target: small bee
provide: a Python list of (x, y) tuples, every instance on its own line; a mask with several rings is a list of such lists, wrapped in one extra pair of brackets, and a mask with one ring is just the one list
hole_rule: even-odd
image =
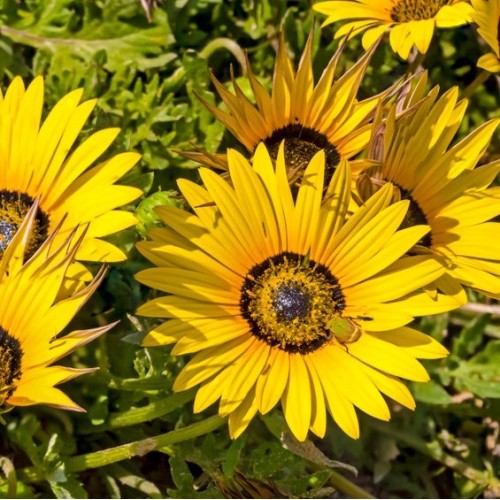
[(360, 338), (363, 332), (361, 327), (356, 323), (355, 319), (372, 320), (373, 318), (362, 316), (352, 318), (348, 318), (340, 316), (334, 316), (328, 323), (327, 327), (339, 342), (343, 345), (355, 342)]

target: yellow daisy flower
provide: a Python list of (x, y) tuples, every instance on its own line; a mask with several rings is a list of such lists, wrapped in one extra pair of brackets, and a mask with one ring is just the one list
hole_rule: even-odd
[(392, 189), (387, 185), (347, 219), (351, 181), (350, 170), (344, 160), (337, 167), (323, 199), (325, 157), (323, 150), (314, 156), (306, 170), (294, 201), (287, 178), (283, 146), (279, 152), (275, 167), (265, 145), (257, 147), (252, 166), (240, 153), (228, 150), (229, 183), (207, 168), (199, 169), (205, 188), (186, 180), (179, 180), (179, 188), (195, 214), (167, 206), (156, 209), (170, 227), (150, 230), (151, 241), (138, 243), (139, 250), (159, 268), (147, 269), (137, 274), (138, 281), (168, 294), (154, 299), (139, 308), (138, 314), (170, 319), (147, 334), (145, 347), (176, 343), (171, 354), (197, 353), (176, 378), (173, 390), (180, 391), (199, 385), (193, 408), (198, 413), (220, 399), (219, 414), (229, 416), (229, 430), (233, 439), (242, 433), (257, 412), (265, 414), (281, 401), (287, 423), (298, 440), (305, 440), (309, 429), (320, 437), (326, 433), (326, 409), (349, 436), (359, 438), (359, 427), (355, 407), (379, 419), (388, 420), (391, 414), (381, 392), (411, 409), (415, 401), (399, 377), (422, 382), (428, 380), (428, 374), (416, 358), (438, 358), (446, 355), (446, 349), (429, 337), (406, 326), (416, 313), (448, 310), (459, 305), (445, 296), (430, 297), (418, 289), (442, 275), (442, 266), (432, 258), (417, 256), (399, 258), (429, 231), (425, 225), (397, 231), (407, 211), (407, 200), (390, 205)]
[[(379, 100), (378, 96), (358, 102), (356, 96), (371, 55), (367, 54), (338, 79), (334, 79), (336, 66), (341, 54), (341, 47), (333, 56), (315, 86), (312, 65), (312, 34), (308, 39), (296, 73), (286, 50), (284, 37), (281, 33), (277, 53), (271, 95), (255, 77), (247, 61), (247, 74), (256, 102), (256, 106), (247, 98), (233, 77), (234, 95), (211, 74), (212, 80), (228, 111), (224, 111), (200, 98), (203, 103), (252, 154), (262, 140), (275, 159), (282, 140), (285, 140), (285, 154), (291, 183), (297, 180), (314, 154), (321, 149), (325, 150), (327, 163), (327, 177), (331, 175), (340, 158), (350, 158), (363, 149), (369, 140), (370, 126), (368, 122)], [(225, 167), (227, 163), (226, 156), (198, 152), (182, 154), (198, 161), (214, 166)]]
[(500, 13), (500, 0), (471, 0), (474, 9), (471, 15), (472, 19), (478, 26), (478, 32), (481, 36), (491, 48), (492, 52), (484, 55), (479, 58), (477, 65), (482, 68), (487, 70), (493, 73), (500, 72), (500, 56), (499, 35)]
[(78, 347), (87, 343), (104, 333), (115, 325), (110, 325), (90, 330), (76, 331), (63, 336), (58, 336), (96, 289), (103, 276), (102, 272), (87, 286), (79, 292), (62, 300), (56, 298), (63, 283), (68, 268), (82, 238), (71, 237), (62, 242), (56, 234), (51, 234), (28, 261), (23, 264), (30, 246), (31, 232), (37, 227), (36, 201), (4, 251), (0, 261), (0, 352), (0, 411), (5, 411), (14, 406), (44, 404), (70, 410), (84, 411), (65, 394), (54, 386), (95, 369), (74, 369), (65, 366), (49, 366)]
[(328, 16), (322, 27), (338, 21), (350, 20), (335, 33), (336, 38), (349, 34), (353, 36), (364, 32), (362, 43), (365, 50), (372, 46), (383, 33), (390, 29), (389, 39), (392, 49), (403, 59), (408, 59), (411, 49), (415, 45), (420, 53), (426, 53), (431, 42), (435, 27), (443, 28), (460, 26), (470, 21), (471, 6), (465, 1), (459, 0), (348, 0), (343, 1), (333, 0), (318, 3), (313, 6), (314, 10)]
[[(26, 90), (20, 77), (15, 77), (4, 96), (0, 90), (0, 255), (5, 250), (35, 198), (39, 197), (39, 210), (28, 255), (34, 251), (55, 227), (60, 227), (54, 241), (57, 246), (78, 226), (77, 236), (86, 233), (76, 254), (78, 260), (100, 262), (113, 262), (125, 259), (126, 255), (115, 246), (101, 238), (133, 225), (137, 222), (132, 213), (114, 209), (135, 199), (143, 193), (134, 187), (113, 184), (133, 167), (140, 157), (137, 153), (129, 152), (116, 155), (88, 169), (108, 148), (120, 131), (116, 127), (97, 131), (79, 145), (75, 145), (78, 135), (96, 104), (96, 99), (80, 103), (83, 89), (75, 90), (60, 100), (41, 124), (44, 93), (43, 79), (37, 76)], [(72, 265), (70, 273), (88, 281), (92, 276), (81, 266)]]
[[(500, 169), (500, 160), (475, 168), (485, 151), (500, 120), (496, 119), (485, 123), (465, 138), (450, 148), (450, 144), (461, 124), (467, 105), (466, 100), (458, 101), (458, 87), (453, 87), (439, 99), (437, 86), (422, 101), (407, 103), (412, 108), (397, 118), (396, 105), (391, 108), (382, 136), (383, 142), (382, 154), (378, 164), (363, 173), (358, 181), (363, 199), (371, 196), (378, 187), (389, 181), (396, 187), (396, 199), (406, 199), (410, 201), (410, 209), (403, 225), (428, 224), (431, 229), (429, 234), (421, 240), (414, 250), (420, 253), (431, 253), (443, 258), (448, 271), (455, 280), (493, 297), (500, 298), (500, 256), (500, 223), (491, 221), (500, 214), (500, 187), (490, 187)], [(370, 190), (363, 180), (368, 177), (372, 181)], [(420, 94), (421, 84), (416, 94)]]

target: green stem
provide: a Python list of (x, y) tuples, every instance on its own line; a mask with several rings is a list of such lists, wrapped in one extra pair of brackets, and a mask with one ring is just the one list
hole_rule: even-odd
[(143, 392), (148, 391), (157, 391), (165, 388), (166, 384), (164, 375), (140, 379), (136, 378), (129, 378), (127, 379), (115, 377), (111, 378), (108, 384), (109, 388), (124, 391), (139, 391)]
[[(216, 415), (207, 419), (183, 428), (153, 437), (140, 440), (125, 444), (112, 448), (69, 458), (65, 464), (66, 472), (78, 472), (90, 469), (98, 468), (137, 456), (143, 456), (152, 451), (171, 445), (192, 439), (199, 436), (212, 432), (223, 425), (227, 419)], [(43, 472), (34, 467), (29, 467), (19, 471), (19, 475), (22, 480), (28, 482), (35, 482), (44, 480)]]
[(149, 421), (163, 416), (181, 407), (193, 398), (196, 391), (194, 390), (177, 393), (160, 400), (155, 401), (148, 405), (123, 412), (111, 413), (108, 418), (106, 424), (99, 426), (89, 426), (82, 429), (80, 433), (85, 434), (105, 431), (111, 429), (121, 428)]
[(328, 483), (336, 489), (340, 491), (352, 498), (372, 499), (377, 497), (374, 497), (364, 490), (340, 474), (332, 470), (330, 471), (331, 475)]
[(211, 54), (220, 49), (225, 49), (232, 53), (242, 68), (244, 74), (246, 70), (246, 64), (245, 55), (243, 51), (239, 45), (231, 39), (227, 38), (220, 37), (210, 41), (200, 52), (200, 56), (203, 58), (209, 58)]
[(469, 98), (476, 90), (479, 86), (487, 80), (492, 73), (486, 70), (482, 70), (470, 84), (465, 88), (461, 97), (464, 98)]
[(437, 461), (459, 473), (466, 478), (485, 488), (500, 488), (500, 480), (494, 477), (487, 471), (482, 471), (475, 469), (466, 463), (448, 454), (435, 444), (430, 444), (416, 437), (396, 429), (393, 426), (379, 422), (371, 421), (369, 425), (377, 431), (388, 435)]
[(5, 498), (15, 498), (17, 489), (17, 482), (16, 471), (11, 461), (6, 457), (0, 457), (0, 470), (4, 473), (7, 486), (6, 494)]

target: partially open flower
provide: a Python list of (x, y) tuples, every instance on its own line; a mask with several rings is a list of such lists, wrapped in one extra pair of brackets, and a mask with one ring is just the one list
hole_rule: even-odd
[(54, 386), (95, 369), (76, 369), (64, 366), (51, 365), (77, 348), (96, 338), (115, 325), (109, 325), (89, 330), (76, 331), (60, 336), (61, 332), (96, 289), (103, 276), (102, 270), (92, 282), (80, 291), (61, 300), (57, 298), (66, 276), (67, 271), (84, 236), (78, 237), (74, 234), (62, 240), (57, 236), (57, 230), (44, 241), (26, 262), (26, 256), (37, 222), (36, 203), (29, 210), (0, 259), (0, 367), (0, 411), (5, 411), (14, 406), (24, 406), (43, 404), (70, 410), (84, 411), (63, 392)]
[[(228, 111), (224, 111), (202, 99), (205, 105), (253, 155), (259, 142), (265, 143), (271, 156), (275, 159), (280, 145), (284, 141), (286, 162), (290, 184), (299, 180), (312, 157), (320, 150), (325, 151), (327, 183), (341, 159), (349, 159), (364, 148), (370, 138), (369, 120), (381, 96), (377, 96), (361, 101), (355, 99), (363, 76), (371, 57), (371, 53), (365, 55), (341, 76), (335, 78), (335, 70), (342, 52), (342, 47), (334, 54), (315, 85), (312, 66), (312, 34), (308, 39), (296, 73), (286, 50), (284, 35), (280, 37), (274, 72), (271, 95), (258, 80), (248, 63), (247, 74), (257, 104), (250, 102), (233, 77), (234, 94), (230, 91), (212, 75), (212, 80)], [(212, 155), (201, 152), (195, 153), (181, 152), (185, 156), (210, 165), (227, 167), (226, 155)]]

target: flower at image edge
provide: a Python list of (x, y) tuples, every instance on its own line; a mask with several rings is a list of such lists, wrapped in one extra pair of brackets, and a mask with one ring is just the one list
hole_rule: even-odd
[[(75, 146), (79, 134), (96, 104), (96, 100), (80, 102), (83, 90), (79, 89), (64, 96), (53, 108), (42, 123), (44, 85), (42, 77), (35, 78), (26, 90), (20, 77), (15, 77), (4, 95), (0, 92), (0, 210), (2, 226), (0, 233), (0, 255), (5, 249), (35, 199), (39, 198), (39, 208), (32, 234), (32, 239), (26, 251), (28, 258), (55, 228), (60, 228), (54, 237), (56, 246), (63, 241), (78, 227), (76, 237), (85, 234), (76, 256), (77, 260), (97, 262), (114, 262), (123, 260), (127, 257), (119, 248), (101, 238), (115, 233), (136, 224), (136, 220), (133, 214), (127, 211), (114, 209), (134, 200), (143, 193), (139, 188), (114, 184), (138, 162), (140, 155), (134, 152), (120, 153), (90, 168), (109, 147), (120, 131), (116, 128), (109, 128), (97, 131), (80, 144)], [(68, 273), (79, 280), (87, 281), (91, 279), (90, 273), (80, 264), (74, 263)]]
[(415, 45), (420, 53), (426, 53), (432, 39), (435, 27), (442, 28), (456, 27), (471, 22), (471, 6), (467, 2), (459, 0), (369, 0), (333, 0), (315, 3), (313, 9), (328, 16), (322, 26), (339, 21), (349, 21), (335, 32), (335, 38), (347, 35), (354, 36), (363, 32), (362, 44), (366, 51), (389, 29), (389, 38), (391, 47), (402, 59), (408, 59), (411, 49)]
[(482, 68), (487, 70), (493, 73), (500, 72), (500, 53), (499, 36), (500, 14), (500, 0), (471, 0), (473, 8), (474, 9), (471, 15), (472, 19), (478, 26), (478, 32), (492, 50), (492, 52), (484, 55), (479, 58), (477, 65)]
[(69, 410), (84, 411), (63, 392), (54, 386), (96, 369), (76, 369), (52, 364), (77, 348), (93, 340), (114, 326), (113, 324), (93, 329), (74, 331), (62, 336), (58, 336), (96, 289), (104, 275), (101, 271), (92, 282), (78, 292), (61, 300), (57, 298), (68, 268), (77, 250), (78, 242), (73, 237), (56, 245), (56, 234), (51, 234), (28, 261), (23, 263), (33, 228), (36, 223), (36, 202), (6, 249), (0, 261), (0, 294), (2, 298), (0, 305), (0, 360), (2, 369), (0, 375), (0, 411), (16, 406), (43, 404)]
[[(388, 182), (396, 186), (402, 198), (410, 201), (409, 215), (405, 223), (427, 224), (431, 229), (428, 235), (420, 241), (415, 250), (419, 253), (431, 253), (442, 259), (447, 271), (446, 280), (449, 288), (466, 285), (494, 298), (500, 299), (500, 223), (494, 220), (500, 215), (500, 187), (492, 185), (500, 172), (500, 159), (477, 167), (486, 151), (500, 120), (494, 119), (484, 123), (450, 148), (450, 143), (461, 125), (467, 106), (467, 100), (458, 101), (458, 87), (453, 87), (439, 98), (436, 86), (422, 100), (407, 105), (413, 110), (398, 116), (396, 104), (390, 109), (384, 126), (383, 153), (378, 165), (364, 171), (364, 175), (376, 180), (376, 186)], [(439, 281), (444, 282), (444, 275)]]
[(326, 430), (326, 410), (349, 436), (359, 438), (359, 427), (355, 407), (379, 419), (388, 420), (391, 414), (381, 393), (412, 409), (415, 401), (401, 379), (428, 381), (428, 374), (416, 358), (441, 358), (448, 352), (429, 336), (405, 326), (413, 319), (412, 307), (432, 306), (443, 311), (459, 306), (421, 292), (420, 288), (444, 273), (440, 262), (424, 256), (401, 257), (429, 230), (425, 225), (397, 231), (409, 204), (404, 201), (391, 205), (391, 188), (386, 186), (347, 219), (351, 181), (349, 166), (343, 161), (336, 170), (323, 200), (325, 153), (316, 154), (306, 170), (295, 203), (287, 179), (283, 147), (279, 153), (275, 169), (265, 145), (258, 146), (251, 165), (239, 152), (227, 151), (231, 185), (208, 168), (199, 169), (205, 187), (181, 179), (178, 186), (195, 214), (166, 205), (156, 210), (169, 227), (150, 230), (150, 241), (139, 242), (138, 249), (157, 267), (138, 272), (137, 280), (167, 294), (153, 299), (139, 308), (139, 315), (168, 319), (146, 335), (144, 346), (174, 344), (172, 355), (196, 353), (174, 382), (174, 391), (185, 390), (200, 384), (193, 407), (197, 413), (219, 400), (219, 415), (229, 415), (229, 430), (233, 439), (242, 433), (257, 412), (265, 414), (280, 402), (290, 429), (299, 440), (304, 440), (309, 430), (322, 437)]

